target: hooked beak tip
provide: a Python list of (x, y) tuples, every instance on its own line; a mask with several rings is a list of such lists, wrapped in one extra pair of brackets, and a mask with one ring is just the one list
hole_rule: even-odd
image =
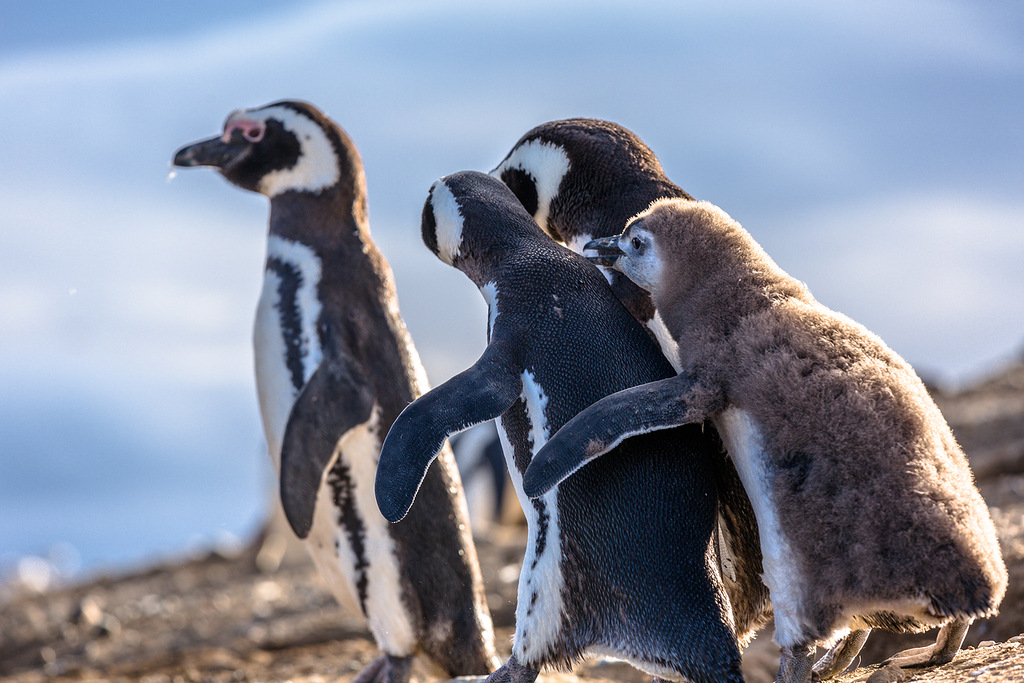
[(583, 252), (584, 257), (589, 261), (599, 266), (613, 267), (618, 258), (624, 254), (618, 246), (618, 236), (602, 238), (593, 240), (584, 245)]
[(172, 164), (181, 167), (212, 166), (223, 170), (247, 156), (249, 150), (249, 146), (226, 142), (220, 136), (194, 143), (181, 148), (175, 153)]
[(179, 149), (175, 154), (172, 162), (174, 166), (187, 167), (198, 165), (190, 147)]

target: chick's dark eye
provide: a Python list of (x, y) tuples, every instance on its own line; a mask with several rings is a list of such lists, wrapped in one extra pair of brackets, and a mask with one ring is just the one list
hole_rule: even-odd
[(635, 250), (639, 251), (643, 245), (642, 241), (638, 236), (634, 236), (631, 241), (632, 246)]

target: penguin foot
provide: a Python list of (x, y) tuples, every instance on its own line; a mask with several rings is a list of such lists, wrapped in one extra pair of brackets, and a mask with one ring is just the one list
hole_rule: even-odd
[(801, 644), (791, 647), (782, 647), (780, 664), (776, 678), (776, 683), (808, 683), (819, 680), (813, 671), (814, 657), (816, 646), (812, 643)]
[(860, 630), (853, 630), (829, 650), (812, 668), (813, 675), (822, 680), (836, 676), (844, 672), (850, 665), (860, 652), (870, 633), (870, 628)]
[(368, 665), (353, 679), (352, 683), (407, 683), (410, 676), (413, 656), (399, 657), (386, 654), (382, 654)]
[(906, 650), (892, 656), (883, 663), (901, 668), (909, 668), (937, 666), (951, 662), (958, 653), (972, 620), (953, 620), (945, 624), (940, 630), (934, 645)]
[(533, 683), (539, 674), (539, 671), (519, 663), (513, 654), (506, 663), (486, 678), (486, 683)]

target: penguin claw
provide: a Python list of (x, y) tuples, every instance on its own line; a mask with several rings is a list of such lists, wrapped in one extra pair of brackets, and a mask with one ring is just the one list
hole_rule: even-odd
[(870, 628), (852, 631), (830, 649), (812, 668), (812, 680), (822, 680), (834, 677), (849, 669), (857, 666), (854, 661), (858, 656), (870, 633)]
[(959, 651), (972, 620), (953, 620), (944, 625), (940, 630), (935, 643), (933, 645), (905, 650), (898, 653), (885, 660), (884, 664), (891, 665), (901, 668), (912, 668), (937, 666), (951, 662)]
[(407, 683), (410, 676), (413, 656), (399, 657), (386, 654), (382, 654), (365, 667), (352, 681), (352, 683)]
[(908, 649), (895, 654), (884, 661), (883, 663), (889, 666), (894, 666), (900, 668), (921, 668), (941, 665), (952, 661), (952, 657), (940, 655), (935, 645), (931, 645), (923, 647)]
[(781, 647), (781, 659), (776, 678), (776, 683), (813, 683), (820, 680), (813, 671), (815, 647), (814, 642), (808, 642), (789, 647)]
[(487, 677), (486, 683), (533, 683), (537, 677), (539, 672), (537, 670), (524, 665), (519, 662), (513, 654), (506, 663)]

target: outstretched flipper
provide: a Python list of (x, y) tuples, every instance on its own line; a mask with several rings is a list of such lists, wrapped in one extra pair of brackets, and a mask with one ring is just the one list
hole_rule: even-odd
[(698, 383), (685, 373), (680, 375), (630, 388), (604, 397), (571, 419), (540, 449), (525, 472), (523, 483), (525, 494), (532, 498), (540, 497), (591, 460), (608, 452), (628, 437), (691, 423), (698, 423), (724, 407), (724, 396)]
[(494, 418), (506, 411), (522, 393), (521, 381), (502, 345), (492, 341), (476, 364), (420, 397), (407, 406), (395, 421), (384, 442), (379, 459), (375, 485), (377, 503), (383, 516), (391, 522), (397, 522), (407, 514), (429, 468), (448, 436), (481, 422)]
[(370, 419), (374, 401), (370, 385), (361, 379), (359, 371), (351, 359), (334, 356), (325, 357), (301, 391), (290, 412), (283, 439), (281, 457), (280, 494), (284, 511), (291, 527), (300, 538), (306, 538), (311, 528), (317, 495), (324, 472), (330, 464), (340, 438), (350, 429)]

